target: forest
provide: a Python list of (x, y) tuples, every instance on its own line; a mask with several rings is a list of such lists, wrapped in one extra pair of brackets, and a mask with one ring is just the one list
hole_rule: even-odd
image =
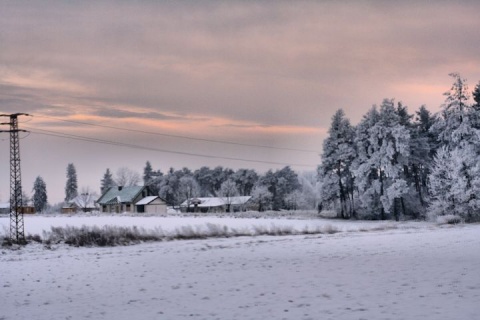
[(333, 117), (328, 137), (324, 142), (322, 160), (318, 172), (322, 187), (320, 193), (321, 201), (335, 209), (339, 217), (346, 218), (373, 219), (422, 219), (450, 215), (459, 217), (464, 221), (480, 221), (480, 130), (480, 82), (473, 91), (473, 103), (469, 103), (470, 93), (465, 79), (461, 78), (459, 74), (452, 73), (453, 83), (449, 91), (445, 93), (445, 101), (438, 114), (432, 114), (423, 106), (414, 114), (409, 114), (407, 107), (390, 99), (384, 99), (380, 106), (373, 106), (363, 117), (358, 125), (352, 126), (342, 110), (338, 110)]

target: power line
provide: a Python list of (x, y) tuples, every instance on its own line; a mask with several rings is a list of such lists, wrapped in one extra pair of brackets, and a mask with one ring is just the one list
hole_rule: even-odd
[(292, 163), (269, 161), (248, 159), (244, 158), (211, 155), (188, 152), (170, 150), (144, 146), (120, 142), (88, 137), (64, 133), (42, 129), (35, 129), (27, 127), (31, 133), (56, 137), (67, 139), (96, 143), (129, 148), (150, 151), (182, 155), (214, 159), (228, 160), (257, 163), (278, 165), (302, 167), (307, 167), (309, 168), (316, 167), (316, 165), (312, 165)]
[(310, 153), (314, 153), (318, 154), (320, 151), (313, 150), (292, 148), (280, 147), (269, 146), (263, 145), (249, 144), (236, 142), (223, 140), (216, 140), (212, 139), (200, 138), (188, 136), (177, 135), (155, 132), (143, 130), (124, 128), (114, 126), (106, 125), (95, 124), (87, 122), (68, 120), (55, 117), (46, 116), (42, 115), (36, 115), (36, 117), (40, 117), (45, 118), (52, 119), (64, 122), (85, 125), (91, 126), (111, 129), (145, 134), (155, 135), (173, 138), (177, 138), (204, 142), (225, 144), (251, 147), (272, 149), (290, 151)]

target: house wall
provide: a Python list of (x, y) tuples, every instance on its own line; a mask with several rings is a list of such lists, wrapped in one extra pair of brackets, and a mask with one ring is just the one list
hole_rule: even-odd
[(158, 214), (166, 214), (167, 212), (167, 204), (163, 201), (160, 199), (158, 198), (146, 205), (144, 205), (144, 209), (145, 213)]
[(166, 214), (167, 212), (167, 205), (165, 204), (147, 204), (149, 205), (145, 205), (145, 213), (158, 214)]

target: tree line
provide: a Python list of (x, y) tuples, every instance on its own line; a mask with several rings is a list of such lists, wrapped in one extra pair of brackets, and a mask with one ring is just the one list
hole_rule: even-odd
[[(153, 193), (157, 194), (171, 206), (178, 207), (183, 202), (196, 197), (219, 197), (228, 199), (237, 196), (251, 196), (256, 204), (259, 211), (269, 210), (296, 209), (314, 209), (318, 198), (316, 190), (318, 186), (317, 178), (315, 172), (299, 175), (288, 166), (274, 171), (270, 170), (263, 174), (258, 174), (254, 169), (242, 169), (234, 170), (220, 166), (213, 168), (205, 166), (193, 171), (188, 168), (177, 169), (171, 168), (164, 173), (160, 170), (153, 170), (151, 163), (147, 160), (143, 173), (143, 184), (149, 187)], [(107, 169), (101, 181), (102, 192), (113, 186), (120, 185), (113, 177), (111, 170)]]
[(448, 215), (456, 215), (467, 221), (480, 221), (480, 82), (472, 91), (474, 103), (469, 103), (470, 95), (466, 81), (458, 74), (452, 73), (453, 83), (451, 89), (445, 93), (445, 102), (438, 114), (432, 114), (423, 106), (413, 114), (409, 113), (407, 107), (390, 99), (384, 99), (380, 106), (374, 106), (367, 112), (356, 126), (352, 125), (341, 108), (333, 115), (328, 137), (324, 140), (321, 164), (318, 169), (318, 176), (322, 186), (320, 194), (322, 203), (337, 211), (338, 217), (345, 218), (374, 219), (420, 219)]

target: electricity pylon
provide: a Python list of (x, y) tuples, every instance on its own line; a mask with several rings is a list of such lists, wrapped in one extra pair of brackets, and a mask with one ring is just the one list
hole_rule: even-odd
[(3, 125), (10, 125), (10, 130), (0, 130), (0, 132), (10, 132), (10, 237), (13, 242), (20, 243), (25, 243), (22, 194), (22, 193), (20, 159), (19, 132), (25, 132), (27, 131), (18, 129), (18, 117), (23, 115), (28, 116), (26, 113), (16, 113), (14, 114), (0, 114), (0, 116), (5, 116), (10, 118), (10, 122), (6, 123), (0, 123)]

